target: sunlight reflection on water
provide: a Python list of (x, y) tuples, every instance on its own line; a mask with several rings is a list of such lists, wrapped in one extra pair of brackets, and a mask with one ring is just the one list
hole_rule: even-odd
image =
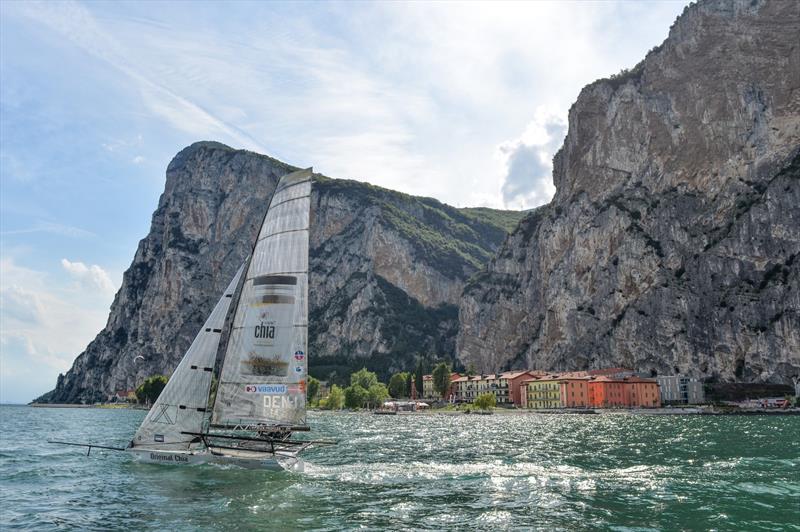
[(309, 415), (315, 438), (340, 439), (340, 445), (320, 448), (305, 454), (305, 473), (277, 473), (241, 470), (235, 467), (174, 467), (133, 463), (125, 453), (93, 451), (89, 458), (78, 450), (47, 445), (46, 438), (125, 444), (144, 414), (138, 411), (68, 410), (0, 407), (0, 528), (33, 528), (221, 530), (254, 528), (339, 530), (348, 528), (467, 529), (531, 528), (536, 529), (618, 528), (665, 529), (688, 528), (790, 529), (800, 521), (800, 474), (800, 417), (563, 416), (522, 414), (486, 416), (443, 415), (409, 416), (315, 413)]

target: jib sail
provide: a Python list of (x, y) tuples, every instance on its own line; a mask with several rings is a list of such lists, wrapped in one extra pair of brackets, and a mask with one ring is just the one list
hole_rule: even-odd
[(174, 372), (132, 440), (131, 447), (144, 447), (156, 449), (189, 450), (194, 438), (181, 432), (191, 432), (198, 433), (202, 431), (206, 413), (216, 355), (227, 313), (244, 268), (244, 263), (239, 269)]

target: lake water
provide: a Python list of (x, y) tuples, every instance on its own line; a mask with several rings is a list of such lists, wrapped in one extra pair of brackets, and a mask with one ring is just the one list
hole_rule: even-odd
[(600, 415), (378, 416), (363, 414), (309, 413), (313, 437), (340, 439), (339, 446), (318, 448), (305, 454), (305, 473), (277, 473), (208, 466), (139, 465), (127, 453), (93, 450), (89, 457), (79, 448), (46, 444), (48, 438), (125, 446), (146, 412), (133, 410), (53, 409), (1, 406), (0, 411), (0, 529), (167, 530), (419, 529), (446, 530), (480, 529), (749, 530), (800, 530), (800, 417), (779, 416), (725, 417)]

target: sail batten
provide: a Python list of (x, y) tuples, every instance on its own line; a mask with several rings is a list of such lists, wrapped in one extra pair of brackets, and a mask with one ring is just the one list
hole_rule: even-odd
[(307, 373), (308, 281), (309, 213), (312, 174), (310, 168), (284, 176), (278, 184), (259, 232), (236, 307), (224, 359), (212, 415), (212, 426), (244, 426), (305, 425), (305, 393)]
[(235, 291), (244, 270), (244, 263), (240, 268), (219, 300), (139, 428), (131, 443), (132, 448), (142, 448), (187, 450), (194, 441), (182, 432), (199, 432), (203, 429), (212, 380), (213, 368), (221, 336), (220, 332), (224, 324)]

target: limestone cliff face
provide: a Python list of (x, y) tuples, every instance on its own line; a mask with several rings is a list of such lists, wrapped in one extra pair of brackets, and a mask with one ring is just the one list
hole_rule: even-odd
[(554, 160), (555, 199), (524, 219), (486, 269), (470, 281), (461, 304), (457, 352), (462, 361), (486, 372), (512, 366), (559, 370), (621, 365), (658, 373), (680, 372), (727, 381), (744, 380), (784, 382), (800, 372), (800, 49), (800, 4), (793, 2), (710, 0), (688, 7), (671, 29), (668, 39), (632, 70), (585, 87), (570, 110), (568, 136)]
[[(456, 209), (427, 198), (418, 198), (357, 182), (330, 179), (316, 175), (312, 198), (310, 309), (312, 320), (309, 355), (311, 373), (324, 377), (334, 370), (343, 378), (363, 364), (382, 373), (412, 368), (415, 356), (453, 356), (457, 321), (457, 303), (465, 281), (492, 257), (510, 227), (522, 217), (520, 213), (474, 209)], [(218, 143), (201, 141), (180, 152), (168, 166), (165, 190), (153, 215), (150, 233), (142, 240), (113, 303), (107, 325), (77, 359), (69, 372), (59, 377), (56, 389), (39, 399), (54, 402), (104, 400), (107, 394), (134, 387), (152, 374), (170, 374), (222, 292), (250, 250), (279, 177), (296, 169), (263, 155), (233, 149)]]

